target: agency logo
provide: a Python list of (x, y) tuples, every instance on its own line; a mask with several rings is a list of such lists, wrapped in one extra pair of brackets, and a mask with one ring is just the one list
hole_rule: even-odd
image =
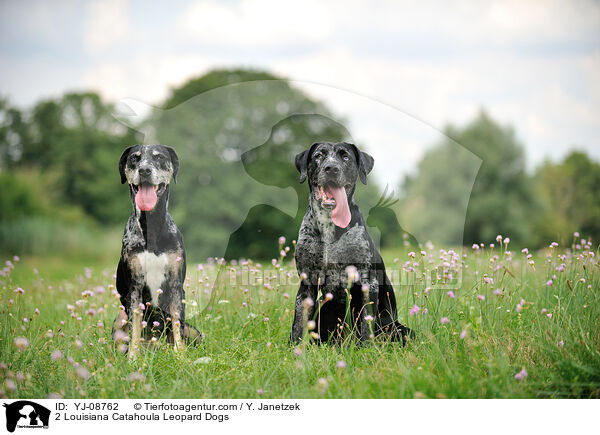
[(50, 415), (51, 411), (43, 406), (31, 401), (22, 400), (7, 404), (2, 404), (6, 409), (6, 427), (9, 432), (14, 432), (16, 428), (25, 428), (29, 429), (42, 428), (48, 428)]

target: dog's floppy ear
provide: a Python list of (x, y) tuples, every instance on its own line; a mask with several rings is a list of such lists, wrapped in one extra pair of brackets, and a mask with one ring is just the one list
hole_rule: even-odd
[(295, 165), (297, 169), (300, 173), (300, 183), (302, 183), (306, 180), (307, 176), (308, 164), (311, 156), (314, 149), (319, 143), (313, 143), (309, 149), (302, 152), (295, 156)]
[(364, 152), (360, 151), (356, 145), (352, 144), (348, 144), (353, 148), (357, 161), (358, 165), (359, 177), (362, 183), (366, 185), (367, 183), (367, 176), (373, 168), (374, 164), (374, 160), (372, 156)]
[(177, 182), (177, 175), (179, 168), (179, 159), (176, 152), (172, 147), (166, 146), (165, 147), (170, 155), (171, 161), (173, 168), (173, 178), (175, 182), (176, 184)]
[(119, 171), (121, 179), (121, 183), (123, 184), (127, 181), (125, 173), (126, 162), (131, 151), (136, 145), (132, 146), (130, 146), (125, 149), (122, 154), (119, 161)]

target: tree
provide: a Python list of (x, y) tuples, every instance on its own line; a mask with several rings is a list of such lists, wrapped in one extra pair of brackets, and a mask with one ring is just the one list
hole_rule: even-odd
[(566, 157), (562, 163), (556, 164), (547, 161), (539, 168), (536, 174), (536, 186), (545, 206), (545, 212), (542, 216), (539, 223), (539, 234), (545, 240), (556, 240), (560, 242), (569, 242), (573, 233), (577, 231), (581, 233), (582, 237), (591, 238), (597, 242), (600, 238), (600, 164), (594, 162), (583, 152), (574, 151)]
[(12, 128), (21, 131), (17, 153), (4, 145), (3, 150), (8, 149), (4, 154), (17, 155), (16, 159), (11, 160), (11, 167), (15, 168), (39, 170), (42, 174), (46, 189), (58, 194), (58, 200), (66, 204), (79, 206), (89, 215), (102, 224), (113, 224), (122, 222), (130, 212), (123, 204), (127, 202), (127, 191), (120, 186), (117, 169), (117, 163), (123, 148), (136, 142), (134, 132), (126, 128), (112, 116), (113, 108), (111, 104), (103, 102), (99, 95), (91, 92), (68, 93), (60, 98), (41, 101), (32, 108), (29, 123), (23, 124), (23, 117), (13, 111)]
[(237, 69), (233, 70), (216, 70), (193, 80), (174, 90), (161, 109), (155, 111), (146, 125), (155, 137), (146, 138), (146, 142), (157, 142), (172, 146), (177, 150), (181, 163), (179, 184), (171, 190), (171, 209), (175, 219), (185, 237), (186, 247), (191, 256), (199, 259), (207, 255), (232, 258), (247, 257), (267, 259), (278, 255), (278, 237), (282, 235), (290, 241), (295, 238), (304, 212), (308, 192), (305, 184), (299, 185), (299, 176), (293, 164), (295, 154), (307, 148), (313, 141), (326, 140), (337, 141), (350, 138), (340, 119), (336, 119), (323, 104), (311, 99), (287, 82), (265, 72)]
[(15, 168), (22, 155), (24, 143), (28, 141), (28, 137), (29, 133), (28, 126), (21, 111), (13, 106), (5, 99), (0, 99), (0, 170), (10, 170)]
[[(449, 125), (445, 130), (446, 139), (426, 153), (419, 165), (417, 174), (405, 180), (404, 188), (407, 193), (404, 202), (410, 220), (423, 232), (430, 231), (438, 240), (449, 243), (461, 243), (468, 244), (493, 241), (498, 233), (507, 236), (518, 244), (527, 243), (532, 240), (537, 202), (532, 185), (525, 171), (523, 147), (517, 142), (512, 128), (500, 126), (482, 111), (476, 119), (462, 129)], [(456, 236), (464, 222), (464, 234), (462, 240), (456, 240)], [(481, 165), (477, 171), (479, 164), (475, 156), (481, 158)]]

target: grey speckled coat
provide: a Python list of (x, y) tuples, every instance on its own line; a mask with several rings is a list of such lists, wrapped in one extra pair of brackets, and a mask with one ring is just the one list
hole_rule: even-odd
[[(353, 197), (356, 182), (359, 177), (366, 185), (366, 178), (373, 166), (373, 158), (352, 144), (322, 142), (313, 144), (310, 148), (296, 157), (296, 166), (300, 173), (300, 181), (309, 180), (309, 205), (300, 229), (295, 252), (296, 263), (301, 282), (295, 302), (295, 312), (291, 335), (291, 342), (302, 340), (308, 320), (315, 320), (315, 331), (321, 341), (336, 340), (343, 337), (345, 325), (354, 328), (361, 340), (368, 340), (372, 335), (387, 334), (392, 340), (404, 343), (411, 331), (397, 321), (396, 301), (392, 285), (386, 274), (384, 262), (366, 228), (365, 221)], [(345, 186), (351, 218), (345, 229), (333, 223), (331, 209), (323, 206), (319, 199), (318, 190), (325, 185)], [(348, 273), (355, 276), (356, 281), (349, 280)], [(322, 297), (317, 301), (319, 291)]]

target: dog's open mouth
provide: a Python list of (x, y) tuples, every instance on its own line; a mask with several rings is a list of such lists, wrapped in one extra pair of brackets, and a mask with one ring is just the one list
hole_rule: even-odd
[(166, 186), (164, 182), (157, 185), (155, 185), (148, 183), (142, 183), (139, 185), (132, 185), (133, 190), (135, 195), (135, 200), (136, 204), (141, 211), (149, 211), (155, 208), (158, 199), (158, 195), (162, 194)]
[(316, 199), (320, 202), (322, 208), (332, 210), (331, 215), (333, 223), (342, 228), (346, 228), (350, 222), (351, 216), (348, 204), (346, 189), (351, 187), (350, 185), (344, 186), (338, 186), (330, 182), (324, 185), (316, 187), (315, 192)]

